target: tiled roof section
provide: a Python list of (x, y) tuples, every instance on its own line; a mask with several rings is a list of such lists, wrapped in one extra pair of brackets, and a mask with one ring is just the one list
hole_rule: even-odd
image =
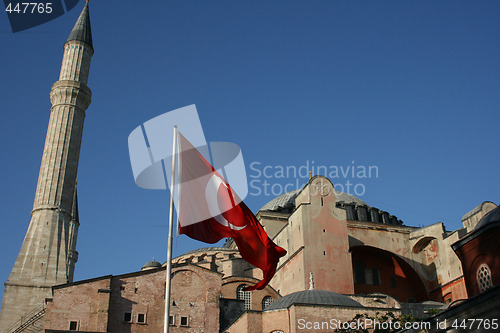
[(329, 291), (323, 290), (304, 290), (287, 295), (275, 301), (264, 310), (271, 310), (286, 309), (292, 305), (295, 304), (323, 305), (330, 306), (357, 307), (362, 307), (362, 305), (356, 301), (344, 295)]
[(88, 2), (87, 2), (84, 7), (67, 40), (68, 41), (74, 40), (81, 41), (87, 44), (93, 48), (91, 29), (89, 13)]

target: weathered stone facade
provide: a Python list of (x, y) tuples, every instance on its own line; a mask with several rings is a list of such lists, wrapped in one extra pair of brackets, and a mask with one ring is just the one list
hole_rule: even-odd
[[(73, 330), (88, 332), (163, 332), (165, 301), (165, 268), (160, 268), (116, 276), (107, 276), (53, 287), (53, 298), (47, 300), (45, 319), (45, 328), (48, 332), (55, 331), (69, 331)], [(219, 332), (219, 297), (221, 290), (221, 274), (193, 265), (177, 265), (172, 269), (171, 322), (170, 332)]]

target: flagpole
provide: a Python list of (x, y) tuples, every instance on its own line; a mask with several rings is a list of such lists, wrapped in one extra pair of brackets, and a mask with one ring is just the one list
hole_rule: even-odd
[(171, 276), (172, 254), (173, 232), (174, 201), (175, 176), (175, 172), (177, 155), (177, 126), (174, 126), (173, 134), (173, 144), (172, 167), (172, 173), (170, 185), (170, 200), (169, 223), (167, 257), (166, 281), (165, 304), (164, 331), (164, 333), (168, 333), (169, 329), (170, 305)]

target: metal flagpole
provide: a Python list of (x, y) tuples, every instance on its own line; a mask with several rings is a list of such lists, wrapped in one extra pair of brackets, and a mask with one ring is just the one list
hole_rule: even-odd
[(175, 172), (176, 167), (177, 151), (177, 126), (174, 126), (173, 146), (172, 165), (172, 174), (170, 186), (170, 200), (169, 223), (168, 241), (167, 258), (166, 281), (165, 306), (164, 329), (164, 333), (168, 333), (169, 329), (170, 307), (170, 300), (171, 278), (172, 253), (173, 233), (174, 200)]

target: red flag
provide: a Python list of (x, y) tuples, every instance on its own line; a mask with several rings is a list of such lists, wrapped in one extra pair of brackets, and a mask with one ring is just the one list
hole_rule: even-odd
[(180, 224), (180, 233), (200, 241), (208, 243), (215, 243), (225, 237), (233, 237), (243, 259), (263, 271), (263, 279), (255, 285), (245, 288), (248, 290), (263, 289), (269, 282), (275, 274), (279, 258), (286, 254), (286, 250), (274, 244), (249, 208), (245, 205), (224, 179), (188, 140), (179, 132), (179, 148), (180, 167), (179, 178), (180, 188), (179, 192), (180, 202), (179, 220)]

